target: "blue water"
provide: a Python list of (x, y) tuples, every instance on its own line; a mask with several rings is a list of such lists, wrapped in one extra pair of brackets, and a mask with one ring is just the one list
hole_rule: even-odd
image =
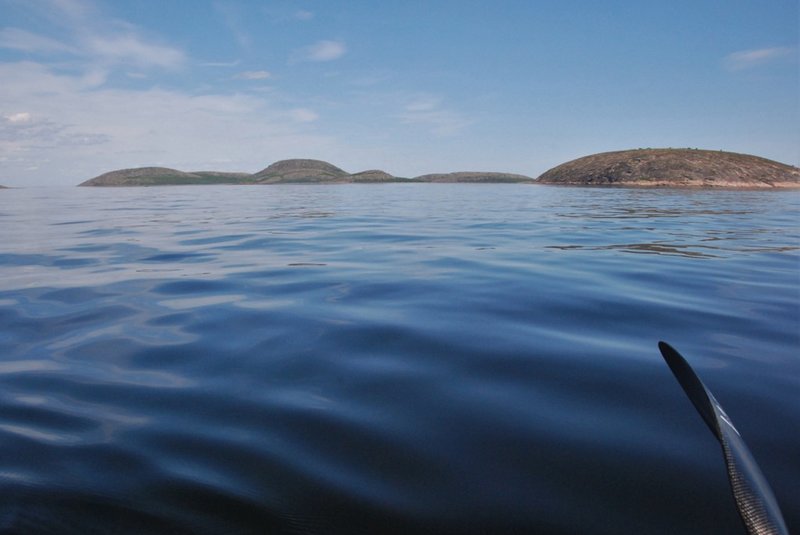
[(719, 447), (658, 354), (657, 341), (664, 339), (682, 351), (731, 416), (773, 487), (791, 531), (800, 531), (800, 192), (591, 189), (517, 185), (386, 185), (21, 189), (0, 191), (0, 533), (742, 533)]

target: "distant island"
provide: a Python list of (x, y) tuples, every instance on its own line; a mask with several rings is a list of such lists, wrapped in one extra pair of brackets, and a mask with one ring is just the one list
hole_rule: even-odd
[(692, 149), (637, 149), (603, 153), (583, 157), (560, 165), (540, 175), (536, 182), (542, 184), (592, 186), (680, 187), (769, 188), (800, 188), (800, 169), (792, 166), (755, 156), (728, 152)]
[(432, 174), (428, 174), (417, 177), (413, 180), (419, 182), (452, 183), (516, 183), (533, 182), (531, 178), (523, 175), (515, 174), (491, 172), (451, 172), (453, 173)]
[(179, 170), (161, 167), (145, 167), (112, 171), (83, 182), (79, 186), (111, 187), (116, 186), (146, 186), (208, 184), (310, 184), (443, 182), (504, 183), (534, 182), (531, 177), (515, 174), (492, 172), (464, 172), (424, 175), (414, 178), (397, 177), (380, 170), (367, 170), (351, 174), (327, 162), (310, 159), (290, 159), (276, 162), (255, 174), (208, 171), (184, 172)]
[(550, 169), (535, 180), (525, 175), (496, 172), (459, 172), (427, 174), (411, 178), (396, 177), (384, 171), (375, 169), (351, 173), (325, 161), (310, 159), (293, 159), (277, 161), (257, 173), (244, 173), (209, 171), (186, 172), (162, 167), (145, 167), (112, 171), (83, 182), (79, 186), (101, 187), (224, 184), (333, 184), (356, 183), (368, 184), (383, 183), (518, 183), (585, 186), (732, 188), (800, 188), (800, 168), (755, 156), (729, 152), (692, 149), (652, 149), (648, 148), (601, 153), (579, 158)]

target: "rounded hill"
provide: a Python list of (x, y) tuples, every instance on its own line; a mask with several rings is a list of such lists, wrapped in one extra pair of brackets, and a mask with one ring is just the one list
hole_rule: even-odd
[(609, 186), (739, 187), (746, 188), (800, 187), (800, 172), (798, 168), (756, 156), (728, 152), (691, 149), (637, 149), (631, 150), (602, 153), (584, 157), (565, 163), (547, 171), (538, 178), (538, 183), (547, 184)]
[(170, 168), (160, 167), (140, 167), (113, 171), (105, 173), (79, 184), (79, 186), (149, 186), (172, 185), (213, 184), (241, 183), (246, 180), (249, 175), (245, 173), (203, 172), (197, 172), (189, 173)]
[(313, 183), (343, 181), (348, 177), (348, 173), (332, 164), (320, 160), (306, 159), (290, 159), (276, 162), (252, 176), (257, 183)]
[(192, 174), (169, 168), (159, 167), (141, 167), (139, 168), (122, 169), (105, 173), (84, 182), (79, 186), (117, 186), (138, 185), (170, 183), (189, 183), (194, 177)]
[(388, 173), (381, 170), (373, 169), (351, 174), (349, 177), (352, 182), (386, 182), (396, 181), (400, 180)]

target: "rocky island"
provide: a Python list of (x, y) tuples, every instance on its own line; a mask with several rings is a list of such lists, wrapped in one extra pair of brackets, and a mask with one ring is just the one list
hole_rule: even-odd
[(729, 152), (692, 149), (640, 149), (601, 153), (576, 159), (553, 168), (543, 174), (536, 180), (524, 175), (498, 172), (458, 172), (427, 174), (411, 178), (396, 177), (384, 171), (375, 169), (351, 173), (325, 161), (310, 159), (291, 159), (278, 161), (255, 173), (241, 173), (210, 171), (186, 172), (164, 167), (145, 167), (112, 171), (83, 182), (79, 186), (145, 186), (205, 184), (268, 184), (419, 183), (524, 183), (554, 185), (593, 186), (734, 188), (800, 188), (800, 168), (755, 156)]
[(489, 172), (454, 172), (452, 173), (428, 174), (417, 177), (413, 180), (420, 182), (451, 183), (509, 183), (530, 182), (532, 178), (522, 175), (516, 174)]
[(380, 170), (369, 170), (351, 174), (327, 162), (310, 159), (292, 159), (279, 161), (252, 175), (255, 184), (324, 184), (359, 183), (397, 182), (406, 182), (410, 179), (396, 177)]
[(78, 186), (144, 186), (206, 184), (316, 184), (416, 182), (478, 182), (501, 183), (534, 182), (531, 177), (515, 174), (491, 172), (463, 172), (425, 175), (414, 178), (397, 177), (378, 169), (363, 171), (351, 174), (334, 165), (320, 160), (306, 159), (290, 159), (276, 162), (260, 171), (252, 174), (209, 171), (184, 172), (179, 170), (161, 167), (145, 167), (112, 171), (83, 182)]
[(792, 166), (755, 156), (730, 152), (689, 149), (638, 149), (603, 153), (584, 157), (562, 164), (542, 174), (536, 182), (542, 184), (596, 186), (676, 187), (773, 188), (800, 188), (800, 169)]
[(351, 182), (360, 183), (379, 183), (392, 182), (407, 181), (407, 179), (396, 177), (381, 170), (374, 169), (360, 172), (350, 175)]
[(79, 184), (79, 186), (147, 186), (170, 185), (208, 184), (232, 184), (248, 182), (252, 175), (245, 173), (206, 172), (185, 172), (174, 169), (161, 167), (140, 167), (142, 168), (125, 169), (108, 172)]

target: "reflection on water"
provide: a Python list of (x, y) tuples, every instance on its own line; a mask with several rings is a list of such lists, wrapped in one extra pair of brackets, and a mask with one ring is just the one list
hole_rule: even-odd
[[(592, 202), (585, 205), (568, 203), (569, 211), (558, 211), (558, 218), (581, 220), (584, 224), (579, 228), (591, 237), (591, 244), (567, 243), (549, 246), (560, 250), (615, 250), (621, 252), (685, 256), (697, 258), (725, 257), (737, 253), (771, 253), (789, 252), (797, 249), (796, 225), (791, 222), (791, 214), (796, 209), (787, 204), (788, 210), (777, 217), (782, 218), (762, 227), (752, 223), (767, 210), (769, 201), (786, 202), (778, 195), (759, 195), (753, 192), (647, 191), (636, 194), (634, 190), (624, 190), (625, 203)], [(657, 239), (629, 242), (621, 241), (627, 237), (652, 237)], [(606, 192), (599, 192), (601, 197), (614, 197)], [(660, 220), (657, 225), (652, 225), (652, 220)]]
[(665, 338), (687, 356), (731, 415), (771, 482), (792, 531), (799, 531), (800, 367), (800, 195), (796, 192), (762, 192), (555, 188), (515, 185), (379, 185), (6, 190), (0, 200), (0, 533), (126, 533), (740, 533), (719, 449), (661, 360), (655, 342)]
[[(729, 248), (704, 245), (677, 245), (661, 243), (634, 243), (630, 244), (618, 244), (598, 246), (564, 245), (547, 247), (564, 250), (618, 250), (623, 252), (683, 256), (698, 258), (714, 258), (721, 255), (717, 253), (731, 252)], [(733, 252), (748, 253), (780, 253), (797, 251), (800, 247), (794, 246), (783, 246), (781, 247), (743, 247), (733, 250)], [(727, 238), (703, 238), (701, 242), (716, 241), (723, 241)]]
[(667, 218), (705, 216), (746, 215), (751, 214), (751, 211), (741, 210), (723, 210), (707, 208), (689, 208), (685, 207), (665, 208), (656, 208), (649, 206), (630, 207), (622, 206), (612, 207), (595, 204), (590, 206), (581, 207), (579, 211), (560, 213), (561, 217), (588, 219), (638, 219)]
[(711, 253), (698, 251), (694, 249), (700, 248), (714, 250), (719, 248), (704, 246), (681, 246), (657, 243), (636, 243), (632, 244), (621, 244), (598, 246), (550, 246), (548, 247), (564, 250), (576, 249), (591, 250), (618, 250), (624, 252), (666, 255), (674, 255), (698, 258), (715, 258), (717, 255)]

